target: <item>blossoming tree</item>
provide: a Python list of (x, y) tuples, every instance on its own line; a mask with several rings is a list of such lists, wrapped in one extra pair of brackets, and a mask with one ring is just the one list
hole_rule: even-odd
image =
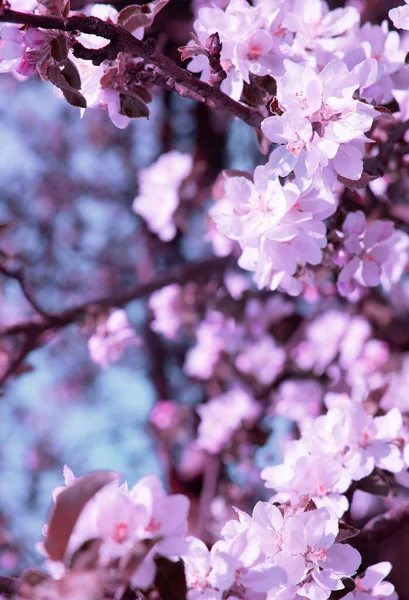
[[(64, 466), (65, 485), (54, 488), (52, 509), (36, 545), (43, 567), (28, 567), (15, 577), (0, 577), (0, 597), (51, 600), (186, 600), (359, 600), (408, 598), (409, 584), (402, 558), (408, 540), (409, 398), (408, 178), (409, 74), (407, 64), (409, 7), (369, 0), (331, 4), (321, 0), (206, 0), (191, 2), (189, 27), (178, 30), (179, 56), (165, 39), (180, 17), (176, 0), (104, 4), (67, 0), (0, 0), (0, 72), (20, 83), (39, 78), (63, 101), (76, 108), (77, 121), (93, 108), (120, 130), (130, 130), (132, 120), (159, 119), (154, 105), (163, 94), (206, 106), (207, 148), (184, 153), (167, 143), (163, 153), (139, 170), (125, 219), (139, 219), (140, 228), (129, 246), (120, 238), (111, 244), (134, 265), (132, 285), (116, 276), (108, 291), (102, 278), (87, 282), (91, 289), (65, 308), (55, 307), (30, 279), (30, 268), (18, 252), (12, 253), (13, 223), (3, 222), (0, 272), (4, 281), (16, 284), (26, 308), (2, 323), (0, 377), (6, 402), (8, 384), (34, 368), (29, 363), (31, 352), (57, 339), (71, 324), (80, 327), (91, 359), (98, 369), (108, 369), (126, 355), (148, 355), (157, 399), (150, 413), (150, 429), (167, 470), (168, 490), (156, 475), (147, 475), (131, 486), (116, 472), (74, 473)], [(252, 170), (231, 167), (222, 156), (216, 169), (211, 166), (220, 132), (230, 120), (241, 121), (253, 136), (243, 151), (254, 156)], [(128, 306), (136, 300), (143, 300), (144, 316), (137, 320)], [(103, 186), (104, 170), (116, 170), (104, 163), (95, 187)], [(51, 200), (51, 222), (63, 210)], [(119, 227), (118, 212), (108, 222), (109, 231)]]

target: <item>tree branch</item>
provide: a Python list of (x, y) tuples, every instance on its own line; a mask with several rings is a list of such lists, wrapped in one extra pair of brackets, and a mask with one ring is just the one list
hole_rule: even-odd
[(4, 265), (0, 264), (0, 273), (9, 278), (14, 279), (19, 283), (22, 291), (25, 297), (28, 302), (36, 312), (44, 317), (47, 317), (47, 313), (43, 310), (32, 295), (29, 289), (28, 289), (23, 269), (19, 268), (14, 270), (6, 268)]
[(402, 531), (409, 526), (409, 501), (406, 501), (375, 517), (368, 521), (361, 530), (358, 535), (349, 541), (361, 554), (364, 558), (375, 553), (379, 546), (384, 542), (391, 538), (395, 534)]
[(143, 298), (168, 285), (175, 283), (182, 285), (189, 281), (209, 280), (214, 275), (220, 277), (230, 262), (230, 258), (213, 257), (205, 260), (178, 265), (163, 273), (158, 274), (150, 280), (142, 283), (138, 282), (135, 286), (126, 291), (88, 301), (73, 308), (67, 309), (57, 313), (50, 313), (3, 328), (0, 332), (0, 338), (20, 335), (25, 337), (22, 348), (15, 358), (11, 361), (0, 379), (0, 385), (4, 384), (7, 378), (15, 372), (30, 352), (41, 345), (44, 335), (52, 333), (80, 320), (89, 312), (98, 312), (108, 308), (121, 308), (133, 300)]
[[(78, 41), (73, 47), (74, 55), (85, 60), (90, 60), (97, 66), (107, 59), (111, 60), (115, 59), (119, 52), (128, 53), (141, 58), (157, 67), (177, 84), (188, 90), (200, 98), (205, 104), (214, 109), (230, 113), (253, 127), (260, 127), (263, 118), (258, 111), (233, 100), (219, 89), (200, 80), (190, 72), (179, 67), (173, 61), (157, 50), (155, 40), (149, 39), (144, 42), (137, 39), (125, 29), (92, 16), (74, 16), (67, 18), (52, 16), (46, 16), (20, 12), (4, 8), (0, 14), (0, 21), (11, 23), (22, 24), (43, 29), (64, 31), (68, 32), (79, 31), (86, 34), (92, 34), (109, 40), (109, 44), (98, 50), (85, 48)], [(178, 91), (176, 86), (174, 91)]]
[(0, 577), (0, 595), (3, 595), (7, 599), (12, 598), (16, 594), (17, 594), (20, 588), (20, 580), (15, 578), (5, 577)]

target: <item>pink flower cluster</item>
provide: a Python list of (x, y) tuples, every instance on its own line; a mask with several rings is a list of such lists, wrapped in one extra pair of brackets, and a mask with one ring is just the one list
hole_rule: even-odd
[(367, 413), (361, 404), (354, 402), (345, 395), (328, 394), (324, 400), (329, 412), (311, 421), (301, 423), (301, 438), (288, 444), (285, 450), (284, 461), (281, 465), (265, 467), (261, 477), (266, 481), (266, 485), (277, 492), (275, 499), (282, 501), (289, 499), (295, 503), (304, 494), (310, 495), (317, 506), (329, 506), (340, 518), (348, 508), (348, 501), (344, 494), (349, 488), (352, 481), (357, 481), (371, 474), (375, 467), (394, 473), (399, 473), (407, 469), (406, 459), (407, 451), (398, 442), (402, 435), (403, 419), (399, 409), (393, 408), (384, 416), (374, 417)]
[[(127, 483), (119, 486), (117, 480), (107, 485), (94, 495), (87, 503), (82, 511), (69, 540), (67, 555), (71, 556), (88, 540), (99, 538), (103, 542), (100, 551), (101, 564), (108, 565), (111, 561), (125, 556), (139, 541), (157, 539), (156, 544), (133, 574), (131, 582), (134, 587), (145, 589), (150, 587), (154, 580), (156, 568), (154, 561), (155, 553), (176, 560), (186, 549), (187, 545), (184, 537), (187, 530), (187, 519), (189, 508), (189, 501), (185, 496), (178, 494), (168, 496), (156, 476), (150, 475), (143, 478), (129, 490)], [(66, 486), (73, 485), (77, 480), (69, 468), (65, 466), (64, 473)], [(53, 496), (55, 501), (64, 488), (60, 487), (55, 490)], [(56, 573), (62, 574), (59, 565), (51, 564), (51, 568)]]
[(121, 309), (117, 309), (110, 313), (108, 317), (98, 322), (95, 331), (88, 341), (88, 347), (91, 359), (97, 364), (106, 367), (120, 359), (126, 347), (134, 345), (140, 346), (141, 342), (129, 322), (125, 311)]
[(156, 234), (165, 242), (172, 240), (176, 234), (176, 227), (173, 220), (173, 216), (179, 204), (179, 189), (182, 183), (188, 176), (192, 170), (193, 162), (192, 156), (175, 151), (171, 151), (163, 155), (151, 166), (140, 170), (139, 175), (139, 194), (133, 201), (133, 210), (145, 220), (150, 231)]
[(390, 292), (392, 284), (399, 281), (408, 262), (409, 238), (403, 231), (396, 231), (392, 222), (377, 220), (368, 225), (363, 212), (359, 211), (347, 215), (340, 235), (343, 247), (339, 250), (333, 260), (337, 265), (342, 267), (338, 277), (338, 289), (341, 295), (350, 296), (357, 289), (357, 283), (363, 286), (375, 287), (382, 283), (383, 288)]

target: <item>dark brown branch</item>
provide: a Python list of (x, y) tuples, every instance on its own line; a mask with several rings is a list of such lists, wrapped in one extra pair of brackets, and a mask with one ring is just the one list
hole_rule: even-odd
[(6, 599), (11, 598), (17, 593), (20, 588), (20, 580), (15, 578), (5, 577), (0, 577), (0, 595), (3, 595)]
[(138, 282), (135, 286), (126, 291), (91, 300), (73, 308), (67, 309), (57, 313), (51, 313), (4, 328), (0, 332), (0, 337), (4, 338), (21, 335), (24, 340), (20, 351), (0, 378), (0, 385), (4, 383), (9, 376), (14, 374), (29, 353), (40, 346), (45, 336), (83, 319), (86, 314), (92, 312), (99, 312), (108, 308), (121, 308), (133, 300), (146, 297), (155, 291), (174, 283), (182, 285), (190, 281), (208, 280), (214, 275), (220, 277), (229, 263), (230, 259), (226, 258), (213, 257), (205, 260), (178, 265), (163, 273), (158, 274), (150, 280), (142, 283)]
[(95, 17), (79, 16), (74, 16), (67, 18), (31, 14), (19, 12), (4, 8), (0, 16), (0, 21), (27, 25), (43, 29), (59, 30), (68, 32), (79, 31), (86, 34), (92, 34), (110, 40), (108, 45), (98, 50), (88, 49), (78, 43), (74, 45), (73, 52), (77, 57), (92, 61), (96, 64), (101, 64), (104, 60), (113, 59), (121, 52), (127, 53), (143, 58), (148, 64), (152, 64), (157, 67), (177, 84), (193, 93), (211, 108), (230, 113), (253, 127), (260, 127), (263, 118), (258, 111), (237, 102), (225, 94), (219, 89), (200, 80), (188, 71), (180, 68), (170, 59), (157, 50), (155, 40), (149, 39), (144, 42), (137, 39), (122, 27), (108, 23)]
[(24, 270), (20, 268), (14, 270), (6, 268), (4, 265), (0, 264), (0, 273), (9, 278), (14, 279), (19, 283), (22, 291), (25, 297), (28, 302), (37, 313), (47, 318), (47, 313), (42, 309), (33, 296), (28, 288), (25, 277)]
[(395, 534), (402, 531), (409, 526), (409, 501), (405, 501), (385, 512), (369, 520), (356, 537), (349, 541), (361, 554), (365, 558), (375, 553), (381, 544), (391, 538)]

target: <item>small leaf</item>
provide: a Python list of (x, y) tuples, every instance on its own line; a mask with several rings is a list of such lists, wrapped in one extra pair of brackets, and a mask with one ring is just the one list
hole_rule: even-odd
[(67, 82), (70, 86), (76, 90), (81, 90), (81, 78), (78, 70), (75, 64), (68, 58), (65, 62), (61, 72)]
[(336, 539), (334, 543), (338, 543), (340, 542), (356, 536), (359, 532), (359, 530), (355, 528), (350, 525), (343, 523), (339, 523), (339, 530)]
[(121, 114), (131, 119), (143, 117), (149, 117), (150, 113), (148, 108), (145, 103), (141, 100), (133, 96), (127, 95), (129, 94), (119, 93), (120, 101), (120, 114)]
[(152, 2), (141, 6), (137, 5), (130, 5), (121, 10), (119, 14), (117, 23), (131, 33), (140, 27), (149, 27), (153, 22), (154, 18), (158, 13), (170, 0), (155, 0)]
[(160, 594), (161, 600), (186, 600), (187, 588), (183, 561), (173, 562), (166, 558), (162, 557), (156, 557), (155, 560), (157, 570), (155, 580), (155, 584)]
[(68, 54), (68, 45), (66, 36), (64, 34), (60, 34), (55, 38), (51, 41), (51, 55), (57, 62), (61, 62), (67, 58)]
[(153, 101), (153, 97), (150, 91), (142, 86), (135, 85), (129, 93), (132, 95), (136, 94), (135, 95), (140, 98), (143, 102), (147, 104)]
[(70, 0), (63, 0), (63, 3), (61, 9), (61, 15), (64, 17), (68, 17), (70, 13), (71, 9)]
[(82, 94), (68, 83), (63, 74), (60, 70), (56, 64), (52, 64), (47, 71), (47, 75), (50, 81), (57, 87), (61, 90), (64, 96), (68, 103), (72, 105), (77, 107), (86, 108), (87, 106), (86, 100)]
[(86, 503), (101, 489), (108, 484), (114, 481), (118, 477), (115, 473), (109, 472), (99, 471), (86, 476), (75, 481), (72, 485), (61, 491), (57, 497), (55, 505), (50, 518), (47, 536), (44, 542), (44, 547), (50, 558), (55, 561), (63, 561), (70, 536), (79, 517)]
[(128, 582), (143, 561), (151, 550), (162, 538), (156, 537), (158, 538), (142, 540), (136, 543), (130, 551), (130, 552), (125, 555), (121, 561), (120, 565), (120, 569), (124, 581)]
[(71, 572), (78, 571), (87, 571), (94, 570), (97, 566), (99, 558), (99, 550), (103, 540), (99, 538), (93, 538), (83, 543), (74, 553), (70, 562), (70, 568)]
[(150, 17), (142, 12), (141, 6), (137, 5), (129, 5), (120, 11), (117, 23), (122, 27), (131, 33), (140, 27), (146, 27), (150, 25)]
[(372, 181), (373, 181), (379, 177), (379, 175), (371, 175), (365, 172), (363, 172), (361, 176), (358, 180), (353, 180), (345, 178), (339, 175), (338, 180), (346, 187), (351, 190), (360, 189), (364, 188)]
[(199, 55), (203, 55), (207, 56), (207, 54), (208, 54), (206, 49), (202, 47), (194, 45), (185, 45), (187, 46), (182, 46), (178, 48), (179, 53), (180, 51), (181, 56), (181, 60), (184, 61), (191, 58)]
[(274, 97), (269, 106), (270, 110), (270, 111), (273, 115), (277, 115), (280, 116), (284, 114), (284, 110), (282, 109), (278, 100), (277, 97)]
[(374, 495), (383, 496), (387, 496), (390, 491), (390, 486), (387, 480), (381, 471), (376, 468), (372, 473), (372, 474), (360, 480), (357, 485), (357, 489), (367, 492)]
[(38, 569), (29, 568), (22, 572), (21, 581), (25, 584), (34, 587), (45, 581), (50, 579), (49, 575)]
[(79, 91), (72, 89), (63, 89), (62, 92), (65, 98), (70, 105), (81, 108), (87, 108), (87, 103), (85, 98)]
[(312, 511), (317, 509), (317, 506), (313, 500), (309, 497), (308, 497), (306, 502), (304, 506), (304, 512), (307, 512)]

